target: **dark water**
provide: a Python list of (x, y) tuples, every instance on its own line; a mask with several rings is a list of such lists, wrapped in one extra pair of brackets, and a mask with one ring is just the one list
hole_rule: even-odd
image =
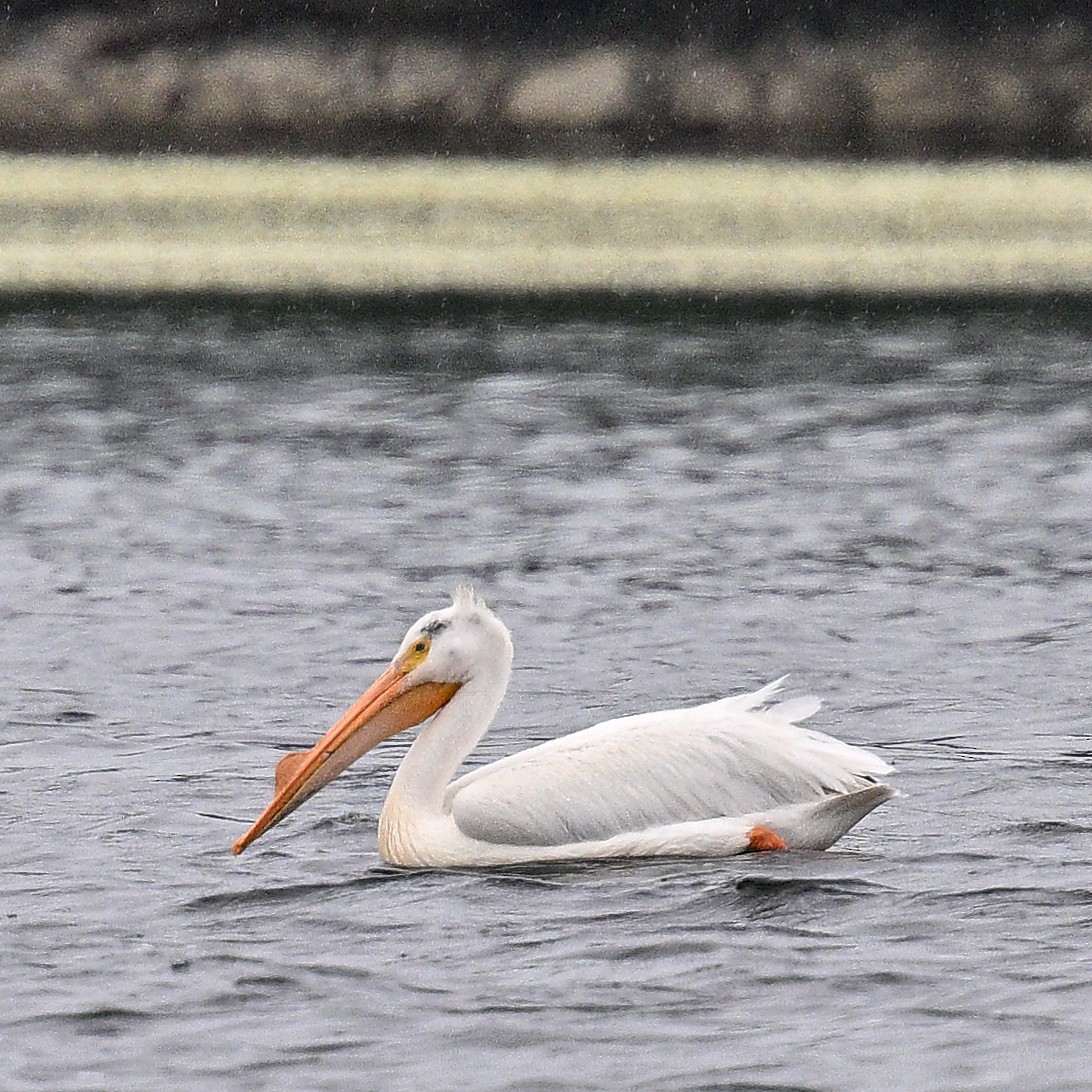
[[(1092, 889), (1092, 337), (1080, 324), (998, 315), (707, 324), (285, 323), (133, 313), (73, 320), (10, 316), (0, 327), (0, 625), (4, 939), (0, 1004), (4, 1089), (705, 1089), (1074, 1089), (1090, 1087)], [(619, 713), (706, 699), (792, 671), (795, 688), (827, 698), (817, 726), (874, 747), (896, 765), (903, 797), (876, 812), (830, 853), (481, 873), (400, 873), (379, 864), (373, 835), (386, 784), (406, 745), (393, 740), (238, 860), (227, 847), (266, 801), (278, 754), (311, 742), (378, 671), (411, 621), (469, 578), (510, 624), (518, 648), (514, 685), (483, 758)]]

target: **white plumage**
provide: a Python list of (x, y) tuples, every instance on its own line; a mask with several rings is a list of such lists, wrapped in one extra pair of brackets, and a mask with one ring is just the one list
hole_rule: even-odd
[(234, 849), (238, 852), (381, 739), (431, 716), (401, 764), (379, 820), (380, 853), (392, 863), (411, 866), (456, 866), (640, 856), (721, 856), (763, 848), (825, 848), (894, 792), (879, 780), (891, 767), (871, 753), (798, 724), (820, 707), (814, 697), (775, 701), (784, 679), (753, 692), (697, 706), (622, 717), (539, 745), (451, 779), (491, 722), (507, 687), (513, 648), (506, 628), (478, 597), (460, 590), (451, 606), (424, 616), (410, 630), (389, 669), (310, 752), (282, 759), (274, 801)]

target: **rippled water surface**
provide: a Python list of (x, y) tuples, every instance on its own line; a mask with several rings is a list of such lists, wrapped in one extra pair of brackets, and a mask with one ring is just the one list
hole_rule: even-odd
[[(5, 1089), (919, 1089), (1087, 1089), (1092, 1023), (1092, 805), (1092, 336), (1080, 322), (997, 315), (695, 323), (355, 322), (132, 313), (10, 316), (0, 324), (0, 625), (4, 940), (0, 992)], [(400, 872), (376, 857), (376, 816), (406, 742), (390, 741), (237, 860), (227, 848), (266, 802), (277, 756), (312, 742), (379, 671), (410, 622), (470, 579), (513, 629), (518, 658), (511, 692), (476, 762), (618, 713), (705, 700), (791, 672), (794, 687), (827, 699), (814, 724), (886, 756), (901, 792), (829, 852), (493, 872)]]

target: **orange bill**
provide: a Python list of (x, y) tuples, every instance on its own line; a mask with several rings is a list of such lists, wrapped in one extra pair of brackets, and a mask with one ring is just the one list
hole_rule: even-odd
[(274, 798), (250, 829), (232, 845), (232, 853), (238, 855), (250, 844), (341, 773), (355, 761), (385, 739), (430, 717), (446, 704), (458, 689), (459, 684), (430, 682), (406, 685), (406, 670), (395, 663), (383, 673), (310, 751), (287, 754), (277, 765)]

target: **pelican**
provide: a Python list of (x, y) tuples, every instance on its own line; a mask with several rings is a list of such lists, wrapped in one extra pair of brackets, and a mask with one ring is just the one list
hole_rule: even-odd
[(424, 615), (409, 630), (391, 664), (310, 751), (287, 754), (277, 763), (273, 801), (231, 849), (238, 854), (373, 747), (396, 733), (427, 721), (400, 765), (379, 818), (378, 851), (391, 864), (410, 867), (491, 866), (518, 863), (650, 857), (722, 857), (750, 851), (827, 848), (895, 791), (878, 779), (892, 769), (874, 754), (797, 724), (820, 707), (813, 697), (774, 702), (783, 678), (753, 692), (692, 707), (621, 717), (541, 744), (451, 778), (485, 733), (504, 699), (514, 652), (508, 629), (474, 592), (459, 588), (448, 607)]

